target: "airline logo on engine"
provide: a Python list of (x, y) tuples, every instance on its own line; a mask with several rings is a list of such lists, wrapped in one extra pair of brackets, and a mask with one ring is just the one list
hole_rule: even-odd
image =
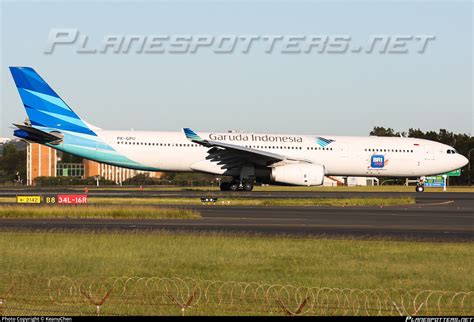
[(385, 159), (384, 155), (373, 155), (371, 158), (371, 167), (374, 168), (383, 168), (385, 164)]

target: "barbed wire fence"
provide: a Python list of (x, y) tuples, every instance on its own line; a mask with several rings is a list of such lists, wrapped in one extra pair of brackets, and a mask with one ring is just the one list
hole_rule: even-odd
[(52, 316), (99, 315), (263, 315), (363, 315), (367, 316), (388, 315), (410, 316), (419, 315), (474, 315), (474, 291), (462, 292), (431, 290), (379, 289), (360, 289), (298, 286), (290, 285), (247, 282), (202, 280), (186, 277), (182, 278), (144, 277), (86, 278), (74, 278), (64, 277), (42, 278), (0, 276), (0, 316), (16, 315), (45, 315)]

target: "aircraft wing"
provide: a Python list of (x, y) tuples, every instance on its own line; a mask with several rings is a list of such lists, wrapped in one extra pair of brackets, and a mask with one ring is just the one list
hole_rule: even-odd
[(299, 162), (312, 163), (308, 160), (290, 157), (284, 155), (241, 146), (218, 141), (206, 140), (203, 139), (192, 130), (188, 128), (184, 128), (183, 131), (188, 139), (193, 142), (211, 148), (208, 152), (209, 156), (205, 159), (216, 162), (224, 168), (228, 169), (239, 166), (245, 163), (250, 163), (263, 166), (274, 166), (289, 163)]

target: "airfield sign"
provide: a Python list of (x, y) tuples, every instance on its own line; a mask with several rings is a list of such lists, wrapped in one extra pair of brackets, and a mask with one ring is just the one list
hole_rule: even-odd
[(17, 195), (16, 198), (17, 196), (16, 202), (19, 203), (33, 204), (37, 204), (41, 203), (41, 196), (23, 195)]
[(445, 187), (445, 176), (443, 175), (440, 175), (436, 176), (432, 176), (426, 177), (424, 183), (425, 187)]
[(451, 177), (452, 176), (460, 176), (461, 174), (461, 169), (456, 169), (458, 170), (454, 170), (443, 174), (441, 175), (446, 175)]

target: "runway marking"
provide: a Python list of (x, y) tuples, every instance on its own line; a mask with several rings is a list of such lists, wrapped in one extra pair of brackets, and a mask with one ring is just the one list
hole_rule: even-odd
[(445, 205), (454, 203), (454, 200), (449, 200), (447, 201), (435, 203), (419, 203), (412, 205), (415, 206), (428, 206)]
[[(214, 211), (208, 208), (208, 211), (197, 208), (191, 208), (202, 211), (203, 218), (209, 219), (213, 218), (226, 219), (246, 219), (251, 220), (263, 218), (268, 219), (276, 220), (293, 219), (310, 220), (316, 218), (322, 218), (319, 216), (327, 216), (327, 213), (321, 213), (314, 210), (320, 210), (315, 208), (305, 209), (282, 209), (289, 211), (284, 213), (284, 218), (280, 212), (280, 216), (270, 217), (258, 217), (259, 211), (260, 209), (238, 209), (226, 208), (229, 212), (229, 216), (224, 216), (220, 214), (213, 215)], [(392, 216), (397, 215), (407, 217), (427, 217), (448, 218), (470, 218), (473, 216), (469, 215), (459, 214), (454, 212), (446, 214), (443, 213), (443, 217), (438, 215), (439, 209), (433, 209), (434, 212), (426, 212), (427, 210), (420, 212), (410, 213), (414, 208), (402, 208), (397, 210), (399, 211), (394, 213), (394, 209), (376, 209), (380, 211), (373, 213), (366, 212), (360, 213), (353, 213), (349, 211), (336, 212), (331, 212), (331, 216), (337, 216), (337, 217), (350, 215), (354, 216), (358, 216), (360, 215), (374, 217)], [(235, 217), (230, 214), (234, 214), (249, 211), (255, 211), (256, 215), (255, 217)], [(290, 217), (288, 216), (299, 215), (307, 215), (309, 217), (300, 217), (298, 218)], [(269, 211), (268, 207), (267, 209), (262, 209), (263, 210)], [(328, 209), (319, 209), (323, 211)], [(370, 210), (368, 209), (359, 209), (362, 210)], [(416, 207), (420, 209), (424, 207)], [(345, 209), (348, 210), (354, 210), (352, 209)], [(386, 213), (390, 211), (392, 213)]]
[(218, 220), (218, 219), (225, 220), (273, 220), (292, 221), (304, 221), (308, 219), (309, 218), (289, 218), (269, 217), (237, 217), (213, 216), (207, 216), (209, 217), (204, 217), (201, 219)]

